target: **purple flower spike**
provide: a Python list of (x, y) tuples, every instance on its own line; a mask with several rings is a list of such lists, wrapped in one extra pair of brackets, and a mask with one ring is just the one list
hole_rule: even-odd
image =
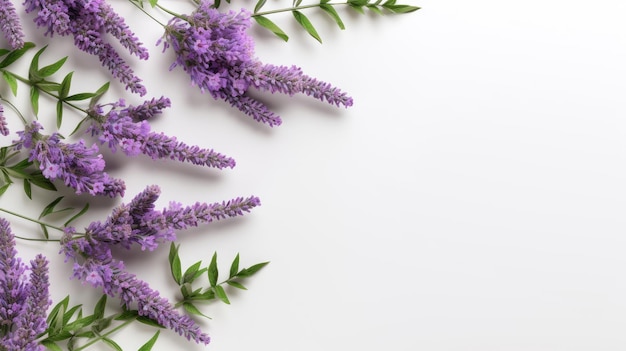
[(23, 47), (24, 43), (24, 34), (21, 26), (19, 17), (13, 5), (11, 0), (0, 0), (0, 30), (3, 32), (4, 36), (8, 41), (11, 48), (16, 49)]
[(296, 93), (302, 93), (337, 106), (351, 107), (354, 101), (345, 93), (327, 83), (319, 81), (302, 73), (301, 69), (295, 66), (290, 67), (269, 65), (264, 64), (254, 57), (254, 42), (246, 32), (250, 25), (251, 14), (243, 8), (240, 12), (231, 11), (223, 13), (214, 8), (212, 0), (201, 0), (197, 9), (187, 16), (173, 18), (166, 27), (164, 37), (158, 42), (163, 44), (165, 50), (170, 47), (175, 51), (176, 59), (170, 69), (180, 65), (189, 75), (193, 84), (199, 87), (202, 92), (207, 91), (216, 99), (223, 99), (247, 115), (260, 122), (273, 126), (281, 125), (281, 119), (269, 110), (264, 104), (248, 96), (247, 92), (250, 86), (260, 89), (292, 95)]
[(104, 172), (105, 163), (95, 144), (88, 148), (83, 140), (71, 144), (61, 142), (58, 132), (48, 136), (38, 133), (42, 128), (38, 122), (33, 122), (23, 131), (17, 133), (21, 137), (16, 143), (16, 149), (24, 148), (31, 148), (29, 161), (37, 161), (44, 177), (50, 180), (62, 179), (66, 185), (74, 189), (78, 195), (86, 191), (92, 195), (105, 195), (110, 197), (123, 196), (125, 188), (123, 180), (113, 178)]
[(208, 223), (215, 220), (242, 215), (260, 204), (258, 197), (238, 198), (220, 203), (208, 204), (197, 203), (192, 206), (184, 207), (177, 203), (173, 203), (167, 208), (161, 211), (155, 210), (155, 203), (161, 193), (157, 185), (147, 187), (127, 204), (116, 207), (104, 222), (93, 222), (85, 229), (85, 235), (74, 238), (75, 230), (71, 227), (64, 228), (65, 233), (61, 241), (61, 253), (74, 263), (73, 276), (95, 287), (101, 287), (106, 295), (120, 298), (122, 305), (128, 308), (136, 308), (141, 316), (147, 317), (197, 343), (208, 344), (210, 339), (189, 316), (179, 314), (170, 303), (144, 281), (126, 271), (123, 262), (113, 259), (111, 247), (117, 244), (128, 249), (134, 244), (139, 244), (144, 249), (154, 250), (161, 241), (171, 241), (175, 239), (174, 230), (195, 226), (202, 222)]
[(123, 19), (103, 0), (25, 0), (26, 12), (37, 12), (34, 21), (38, 26), (47, 28), (46, 35), (58, 34), (62, 36), (72, 35), (76, 46), (81, 50), (98, 57), (102, 65), (110, 71), (112, 75), (126, 85), (127, 89), (142, 96), (146, 94), (146, 88), (141, 84), (141, 80), (135, 76), (133, 71), (111, 44), (105, 41), (105, 33), (109, 34), (118, 40), (120, 44), (132, 54), (142, 59), (147, 59), (149, 55), (147, 50), (129, 28)]
[(155, 133), (150, 131), (150, 126), (145, 120), (159, 113), (166, 107), (170, 106), (170, 100), (163, 97), (157, 100), (153, 99), (135, 107), (124, 108), (123, 100), (113, 104), (111, 110), (105, 114), (103, 106), (99, 105), (93, 107), (89, 114), (92, 118), (93, 122), (89, 130), (92, 135), (98, 135), (101, 143), (105, 143), (115, 152), (119, 146), (127, 156), (134, 156), (142, 153), (154, 159), (170, 159), (202, 166), (212, 167), (220, 169), (235, 167), (235, 160), (212, 150), (188, 145), (162, 133)]
[(251, 209), (260, 205), (260, 198), (253, 196), (246, 198), (239, 197), (232, 200), (211, 204), (201, 203), (197, 203), (191, 206), (182, 207), (181, 204), (174, 202), (170, 203), (169, 207), (162, 212), (166, 218), (166, 222), (171, 224), (174, 229), (185, 229), (189, 227), (194, 227), (203, 222), (208, 223), (228, 217), (233, 217), (242, 215), (246, 212), (250, 212)]
[(43, 351), (44, 347), (36, 341), (38, 335), (47, 328), (46, 320), (47, 310), (51, 303), (49, 296), (48, 263), (44, 256), (38, 255), (31, 263), (29, 280), (26, 276), (26, 265), (16, 256), (15, 241), (8, 222), (0, 217), (0, 349), (10, 351)]

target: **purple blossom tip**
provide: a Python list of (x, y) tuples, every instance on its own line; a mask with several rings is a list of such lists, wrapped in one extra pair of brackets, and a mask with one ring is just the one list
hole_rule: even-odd
[(19, 17), (11, 0), (0, 0), (0, 29), (12, 49), (18, 49), (23, 47), (24, 43), (24, 34), (21, 26)]
[(46, 320), (47, 310), (51, 303), (49, 295), (48, 262), (44, 256), (38, 255), (31, 261), (29, 277), (26, 276), (27, 267), (17, 255), (14, 237), (10, 229), (8, 221), (0, 217), (0, 330), (5, 332), (0, 334), (0, 350), (43, 350), (42, 346), (37, 342), (37, 336), (47, 328)]
[(124, 182), (120, 179), (113, 178), (104, 172), (105, 162), (96, 145), (88, 147), (83, 140), (73, 143), (63, 143), (58, 132), (51, 135), (43, 135), (38, 132), (43, 128), (38, 122), (31, 122), (23, 131), (17, 132), (20, 137), (14, 148), (19, 149), (23, 147), (31, 149), (29, 160), (37, 161), (44, 177), (50, 180), (62, 179), (66, 185), (74, 189), (77, 194), (86, 192), (92, 195), (105, 195), (110, 197), (123, 196), (125, 188)]

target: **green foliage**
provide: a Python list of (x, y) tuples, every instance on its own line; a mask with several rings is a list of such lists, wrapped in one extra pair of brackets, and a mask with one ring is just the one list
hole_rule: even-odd
[(56, 191), (56, 188), (53, 183), (46, 179), (38, 168), (33, 166), (33, 162), (28, 160), (28, 158), (21, 159), (17, 163), (13, 163), (12, 160), (19, 155), (19, 152), (10, 152), (9, 147), (2, 147), (0, 150), (0, 185), (0, 195), (6, 191), (10, 185), (19, 180), (23, 182), (24, 186), (24, 191), (28, 198), (32, 198), (32, 190), (31, 185), (34, 185), (43, 189)]
[[(71, 217), (64, 222), (63, 226), (65, 227), (75, 220), (81, 216), (86, 213), (89, 208), (89, 203), (85, 203), (85, 205), (77, 213), (75, 208), (71, 207), (66, 207), (61, 209), (57, 209), (56, 206), (63, 200), (64, 196), (59, 196), (47, 205), (43, 209), (38, 218), (40, 220), (49, 215), (56, 214), (61, 214), (75, 212)], [(49, 238), (47, 225), (40, 224), (41, 229), (45, 238), (48, 239)]]
[[(289, 38), (281, 28), (272, 21), (267, 18), (267, 15), (283, 12), (291, 12), (297, 22), (308, 34), (322, 44), (321, 38), (311, 21), (300, 11), (305, 9), (318, 8), (328, 15), (338, 26), (341, 30), (345, 30), (345, 25), (336, 9), (339, 6), (348, 6), (355, 11), (361, 13), (365, 13), (365, 9), (380, 15), (387, 13), (403, 14), (413, 12), (420, 8), (415, 6), (397, 4), (395, 0), (388, 0), (383, 2), (382, 0), (350, 0), (340, 3), (331, 3), (330, 0), (322, 0), (318, 3), (306, 5), (302, 5), (302, 0), (294, 0), (291, 8), (275, 10), (261, 11), (267, 0), (257, 0), (252, 15), (255, 20), (260, 26), (269, 30), (284, 41), (288, 41)], [(218, 1), (216, 6), (219, 6)]]
[[(238, 253), (231, 263), (229, 271), (228, 278), (220, 282), (219, 277), (218, 258), (217, 253), (214, 253), (208, 266), (202, 268), (202, 261), (196, 262), (188, 268), (182, 274), (181, 261), (179, 255), (179, 246), (172, 243), (170, 246), (169, 256), (170, 268), (173, 278), (179, 286), (182, 298), (177, 305), (182, 307), (189, 314), (208, 317), (197, 308), (196, 303), (203, 302), (205, 303), (217, 299), (227, 304), (231, 304), (226, 287), (227, 286), (243, 290), (248, 290), (241, 282), (241, 280), (251, 277), (270, 262), (264, 262), (256, 264), (247, 268), (239, 269), (240, 257)], [(208, 281), (208, 286), (194, 287), (198, 279), (202, 277), (205, 273)]]
[[(48, 328), (39, 336), (41, 343), (49, 350), (55, 351), (64, 350), (70, 351), (81, 350), (89, 345), (99, 341), (116, 350), (122, 350), (119, 344), (110, 337), (117, 330), (135, 321), (144, 323), (153, 327), (162, 328), (159, 324), (147, 318), (139, 316), (138, 311), (125, 309), (121, 312), (106, 315), (107, 296), (103, 294), (95, 305), (91, 314), (84, 315), (83, 305), (70, 306), (70, 300), (69, 295), (55, 305), (49, 313), (47, 319)], [(161, 331), (157, 331), (147, 342), (140, 347), (138, 351), (151, 351)]]

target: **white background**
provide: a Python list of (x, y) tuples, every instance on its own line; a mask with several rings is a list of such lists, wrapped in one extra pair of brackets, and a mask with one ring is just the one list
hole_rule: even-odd
[[(620, 1), (600, 0), (592, 2), (551, 0), (518, 2), (453, 0), (410, 2), (423, 10), (400, 16), (359, 15), (347, 9), (339, 10), (347, 28), (341, 32), (331, 20), (314, 10), (306, 12), (324, 40), (322, 46), (297, 27), (289, 14), (271, 16), (291, 37), (288, 44), (253, 26), (257, 56), (266, 63), (301, 66), (307, 74), (337, 85), (354, 96), (354, 108), (338, 109), (304, 96), (289, 97), (256, 93), (285, 120), (277, 129), (259, 125), (228, 106), (196, 91), (182, 69), (167, 70), (173, 55), (153, 46), (163, 30), (123, 0), (111, 2), (146, 44), (153, 58), (146, 62), (130, 59), (152, 96), (167, 95), (174, 104), (152, 127), (192, 144), (213, 148), (238, 160), (235, 169), (220, 171), (139, 158), (131, 160), (105, 152), (112, 174), (127, 180), (127, 200), (150, 183), (162, 186), (159, 207), (169, 202), (219, 201), (255, 193), (263, 204), (244, 218), (215, 223), (178, 235), (185, 267), (202, 258), (206, 264), (216, 250), (224, 273), (238, 251), (243, 265), (271, 260), (271, 264), (246, 284), (250, 290), (231, 294), (231, 305), (216, 303), (202, 309), (214, 319), (201, 322), (213, 339), (210, 350), (310, 351), (315, 350), (481, 350), (626, 350), (625, 220), (626, 130), (624, 95), (626, 88), (626, 4)], [(121, 256), (131, 270), (172, 298), (176, 296), (167, 265), (166, 244), (158, 250)], [(54, 39), (50, 59), (72, 52), (67, 66), (76, 68), (75, 80), (92, 91), (108, 78), (94, 59), (74, 50), (70, 39)], [(66, 282), (70, 267), (62, 262), (53, 243), (43, 248), (53, 260), (53, 295), (57, 300), (69, 292), (89, 309), (96, 294), (76, 281)], [(121, 332), (115, 339), (131, 351), (151, 337), (152, 329), (141, 326)], [(164, 333), (155, 350), (204, 350), (170, 333)], [(19, 189), (13, 189), (13, 206), (36, 215), (41, 205), (24, 200)], [(117, 201), (101, 200), (91, 205), (95, 209), (83, 220), (102, 219)], [(24, 257), (42, 250), (42, 245), (19, 243)], [(109, 100), (123, 95), (120, 84), (113, 84)], [(162, 0), (181, 12), (188, 12), (191, 6)], [(16, 233), (32, 226), (12, 219)], [(289, 1), (267, 3), (267, 8), (289, 7)], [(254, 2), (234, 3), (252, 9)]]

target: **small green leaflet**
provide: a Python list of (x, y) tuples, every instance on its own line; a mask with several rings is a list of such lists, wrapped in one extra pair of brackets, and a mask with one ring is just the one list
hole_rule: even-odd
[(299, 24), (314, 38), (319, 42), (322, 43), (321, 37), (319, 35), (308, 18), (303, 14), (299, 11), (295, 10), (297, 11), (292, 11), (294, 17)]
[(289, 37), (272, 21), (267, 18), (267, 17), (259, 15), (255, 16), (254, 17), (255, 21), (260, 25), (265, 28), (269, 30), (277, 36), (285, 41), (288, 41)]
[(157, 331), (152, 338), (138, 349), (138, 351), (150, 351), (153, 349), (152, 348), (156, 342), (160, 333), (160, 330), (157, 330)]

